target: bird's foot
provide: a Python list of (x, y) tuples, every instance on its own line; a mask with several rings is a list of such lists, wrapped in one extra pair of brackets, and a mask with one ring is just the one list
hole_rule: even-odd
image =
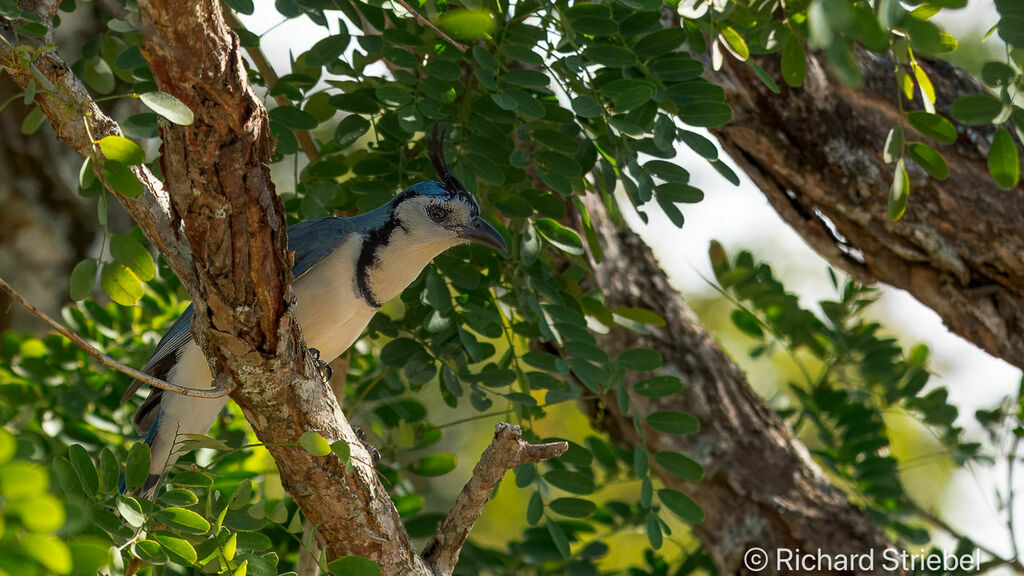
[(315, 348), (308, 348), (309, 352), (313, 357), (315, 361), (321, 377), (324, 381), (329, 381), (333, 375), (333, 370), (329, 363), (320, 360), (320, 351)]
[(365, 439), (365, 431), (361, 428), (357, 426), (353, 426), (353, 429), (360, 442), (369, 454), (371, 458), (371, 462), (373, 466), (377, 465), (381, 459), (381, 455), (378, 449), (372, 444)]

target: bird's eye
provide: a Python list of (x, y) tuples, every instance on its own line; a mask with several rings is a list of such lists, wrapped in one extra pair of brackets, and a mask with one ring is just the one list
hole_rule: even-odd
[(450, 210), (442, 206), (438, 205), (432, 205), (428, 207), (428, 216), (434, 221), (439, 223), (445, 221), (450, 214)]

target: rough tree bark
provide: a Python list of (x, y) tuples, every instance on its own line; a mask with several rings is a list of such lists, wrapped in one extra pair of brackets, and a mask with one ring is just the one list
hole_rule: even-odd
[[(596, 427), (608, 431), (617, 441), (633, 446), (644, 442), (651, 452), (667, 450), (686, 454), (704, 466), (705, 477), (698, 483), (688, 483), (655, 465), (655, 473), (665, 485), (689, 494), (703, 509), (706, 521), (693, 528), (721, 574), (775, 574), (774, 549), (785, 548), (851, 554), (884, 549), (889, 543), (872, 522), (829, 482), (791, 430), (751, 388), (745, 377), (694, 315), (671, 284), (647, 245), (635, 233), (612, 222), (603, 204), (592, 194), (585, 203), (604, 251), (602, 262), (595, 265), (596, 281), (610, 307), (642, 307), (651, 309), (666, 319), (666, 325), (642, 336), (618, 328), (601, 341), (611, 356), (639, 346), (654, 348), (663, 355), (666, 371), (680, 377), (684, 384), (683, 394), (656, 399), (630, 393), (630, 405), (643, 422), (650, 413), (662, 410), (684, 411), (698, 418), (701, 431), (692, 435), (664, 434), (645, 426), (643, 438), (638, 437), (630, 414), (621, 413), (613, 393), (586, 406)], [(753, 572), (744, 565), (744, 554), (755, 546), (767, 550), (773, 561), (763, 571)], [(629, 385), (642, 378), (633, 374)]]
[[(864, 281), (881, 281), (906, 290), (939, 314), (950, 329), (991, 354), (1024, 369), (1024, 234), (1024, 187), (1000, 191), (987, 171), (986, 156), (993, 129), (958, 127), (959, 137), (953, 145), (933, 145), (944, 154), (951, 173), (945, 182), (930, 178), (910, 160), (911, 193), (906, 214), (900, 222), (890, 222), (886, 215), (886, 200), (894, 168), (882, 161), (882, 149), (888, 132), (899, 120), (894, 65), (890, 59), (862, 51), (858, 56), (864, 71), (864, 86), (852, 90), (827, 73), (822, 55), (810, 53), (805, 87), (792, 90), (783, 85), (781, 95), (771, 93), (749, 66), (730, 60), (714, 80), (725, 88), (734, 115), (732, 123), (713, 131), (727, 152), (756, 183), (782, 218), (827, 260)], [(932, 61), (923, 63), (934, 85), (937, 97), (936, 110), (948, 117), (950, 104), (959, 96), (984, 91), (974, 79), (948, 63)], [(779, 77), (779, 57), (768, 57), (757, 60), (772, 76)], [(907, 125), (907, 139), (927, 140)]]

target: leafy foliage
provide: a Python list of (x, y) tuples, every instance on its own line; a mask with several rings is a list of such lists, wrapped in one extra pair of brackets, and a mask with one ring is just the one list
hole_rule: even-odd
[[(626, 374), (648, 372), (632, 391), (656, 399), (679, 394), (685, 384), (663, 370), (659, 352), (640, 348), (610, 358), (600, 338), (610, 329), (644, 332), (665, 322), (649, 309), (609, 308), (590, 281), (591, 261), (603, 256), (581, 196), (597, 193), (617, 219), (619, 188), (642, 220), (658, 209), (682, 227), (686, 205), (703, 200), (687, 169), (672, 162), (678, 145), (690, 148), (734, 184), (738, 179), (700, 128), (723, 126), (733, 117), (721, 88), (708, 79), (727, 56), (748, 63), (773, 92), (781, 87), (755, 60), (779, 52), (783, 84), (799, 88), (807, 76), (807, 48), (825, 51), (832, 72), (855, 87), (861, 81), (853, 51), (858, 46), (895, 55), (902, 105), (919, 93), (924, 110), (906, 112), (885, 145), (885, 158), (898, 166), (888, 208), (894, 220), (903, 215), (910, 192), (906, 166), (913, 161), (937, 179), (949, 174), (945, 161), (931, 143), (907, 141), (911, 128), (938, 145), (954, 143), (959, 128), (934, 110), (935, 90), (915, 54), (946, 54), (956, 43), (928, 20), (945, 2), (926, 2), (910, 13), (895, 1), (823, 0), (785, 2), (680, 1), (534, 2), (430, 5), (445, 33), (473, 44), (465, 54), (379, 0), (278, 0), (274, 6), (285, 19), (307, 17), (326, 31), (273, 85), (265, 70), (249, 69), (250, 80), (280, 103), (269, 111), (281, 192), (290, 221), (367, 211), (414, 182), (435, 177), (424, 155), (424, 134), (435, 121), (454, 127), (447, 157), (512, 247), (509, 258), (476, 246), (462, 246), (438, 257), (406, 291), (377, 315), (351, 357), (344, 402), (351, 418), (368, 430), (383, 455), (378, 468), (412, 537), (430, 536), (439, 518), (427, 478), (444, 477), (460, 466), (428, 395), (477, 419), (513, 419), (532, 441), (557, 405), (613, 392), (622, 413), (631, 414)], [(130, 495), (144, 480), (150, 456), (129, 425), (131, 409), (120, 404), (127, 377), (93, 370), (83, 353), (55, 335), (39, 339), (7, 331), (0, 346), (0, 491), (8, 502), (20, 475), (40, 475), (38, 463), (52, 464), (50, 489), (41, 481), (24, 494), (39, 508), (5, 506), (0, 554), (16, 559), (18, 574), (118, 572), (131, 561), (148, 566), (176, 565), (205, 573), (276, 574), (291, 569), (308, 543), (301, 514), (282, 491), (261, 447), (252, 443), (238, 414), (224, 413), (211, 435), (179, 438), (187, 452), (153, 503)], [(790, 386), (798, 407), (786, 413), (796, 428), (813, 427), (819, 442), (814, 453), (847, 492), (881, 524), (909, 543), (925, 540), (911, 500), (899, 484), (882, 413), (898, 407), (933, 427), (961, 464), (979, 458), (978, 446), (964, 441), (942, 389), (925, 390), (927, 349), (903, 350), (862, 315), (875, 293), (851, 282), (818, 313), (806, 310), (747, 252), (730, 261), (714, 247), (715, 277), (739, 307), (732, 318), (739, 329), (762, 343), (751, 352), (807, 351), (823, 364), (821, 374)], [(701, 482), (702, 466), (686, 455), (642, 446), (627, 451), (590, 432), (570, 437), (570, 450), (558, 460), (517, 468), (514, 485), (525, 494), (524, 529), (498, 548), (471, 541), (464, 550), (458, 573), (598, 573), (616, 534), (643, 530), (650, 548), (631, 574), (712, 572), (709, 558), (699, 549), (675, 556), (660, 552), (669, 537), (686, 543), (687, 524), (701, 523), (704, 512), (684, 493), (661, 486), (651, 474), (651, 460), (677, 478)], [(136, 197), (143, 191), (132, 170), (160, 171), (152, 144), (163, 120), (187, 126), (195, 120), (186, 105), (159, 91), (140, 49), (142, 38), (131, 11), (84, 44), (73, 69), (96, 94), (128, 93), (148, 108), (121, 120), (127, 137), (109, 136), (94, 143), (101, 154), (81, 166), (80, 194), (97, 200), (105, 242), (102, 259), (86, 259), (72, 272), (65, 322), (116, 359), (140, 367), (165, 327), (183, 309), (179, 285), (150, 255), (139, 232), (115, 235), (107, 228), (109, 194)], [(1020, 83), (1018, 51), (1005, 63), (989, 63), (981, 75), (994, 92), (956, 101), (950, 115), (962, 125), (998, 124), (988, 159), (993, 176), (1005, 188), (1019, 182), (1018, 150), (1009, 129), (1024, 130), (1024, 111), (1012, 104), (1011, 89)], [(664, 410), (632, 423), (666, 434), (693, 434), (699, 422), (686, 413)], [(314, 455), (350, 460), (350, 449), (310, 432), (295, 441)], [(1, 0), (0, 11), (24, 37), (39, 37), (39, 18)], [(1016, 3), (997, 2), (1003, 21), (997, 31), (1011, 46), (1018, 46)], [(324, 572), (377, 574), (367, 559), (344, 557), (322, 565)], [(242, 46), (258, 51), (262, 38), (247, 29), (237, 29)], [(100, 306), (90, 298), (97, 276), (112, 305)], [(225, 0), (239, 14), (253, 13), (252, 0)], [(22, 129), (29, 134), (45, 120), (38, 107)], [(64, 0), (65, 15), (91, 3)], [(301, 140), (311, 137), (317, 155), (306, 157)], [(682, 17), (666, 27), (667, 7)], [(26, 63), (39, 53), (22, 50)]]

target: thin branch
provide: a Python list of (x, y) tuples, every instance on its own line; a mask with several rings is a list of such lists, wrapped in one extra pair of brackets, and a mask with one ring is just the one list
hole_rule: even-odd
[(1011, 568), (1018, 573), (1024, 573), (1024, 566), (1018, 558), (1007, 559), (996, 553), (990, 549), (978, 543), (950, 525), (944, 520), (927, 510), (915, 504), (915, 511), (925, 520), (939, 528), (958, 540), (969, 540), (979, 550), (990, 556), (994, 562), (998, 562)]
[(1008, 467), (1007, 476), (1007, 525), (1009, 538), (1011, 542), (1012, 555), (1015, 559), (1019, 558), (1020, 554), (1017, 541), (1015, 521), (1015, 508), (1014, 503), (1015, 499), (1014, 476), (1014, 472), (1017, 461), (1017, 454), (1021, 441), (1021, 436), (1014, 433), (1014, 438), (1012, 442), (1012, 446), (1006, 458)]
[(232, 386), (216, 386), (209, 390), (204, 390), (181, 387), (154, 377), (121, 363), (108, 356), (92, 346), (84, 339), (61, 324), (34, 306), (24, 298), (5, 281), (0, 277), (0, 288), (31, 313), (45, 322), (62, 335), (70, 340), (103, 365), (121, 372), (149, 385), (171, 392), (186, 396), (200, 398), (217, 398), (225, 396), (231, 392)]
[[(277, 83), (279, 79), (271, 64), (258, 46), (245, 46), (245, 51), (252, 60), (255, 67), (263, 78), (265, 86), (269, 92)], [(301, 148), (311, 163), (316, 162), (319, 156), (316, 144), (307, 130), (293, 130)], [(221, 2), (222, 12), (226, 23), (233, 29), (245, 27), (237, 18), (232, 9)], [(293, 106), (292, 102), (285, 94), (278, 94), (273, 97), (279, 106)]]
[(463, 53), (467, 52), (469, 47), (453, 39), (424, 17), (405, 0), (394, 0), (408, 12), (423, 26), (432, 30), (447, 42)]
[(436, 533), (423, 551), (422, 556), (436, 576), (451, 576), (469, 533), (495, 488), (507, 471), (523, 464), (539, 462), (562, 455), (568, 448), (566, 441), (544, 444), (530, 444), (522, 440), (521, 427), (499, 422), (496, 428), (493, 441), (482, 455), (474, 470), (471, 478), (461, 491), (447, 517), (439, 525)]

